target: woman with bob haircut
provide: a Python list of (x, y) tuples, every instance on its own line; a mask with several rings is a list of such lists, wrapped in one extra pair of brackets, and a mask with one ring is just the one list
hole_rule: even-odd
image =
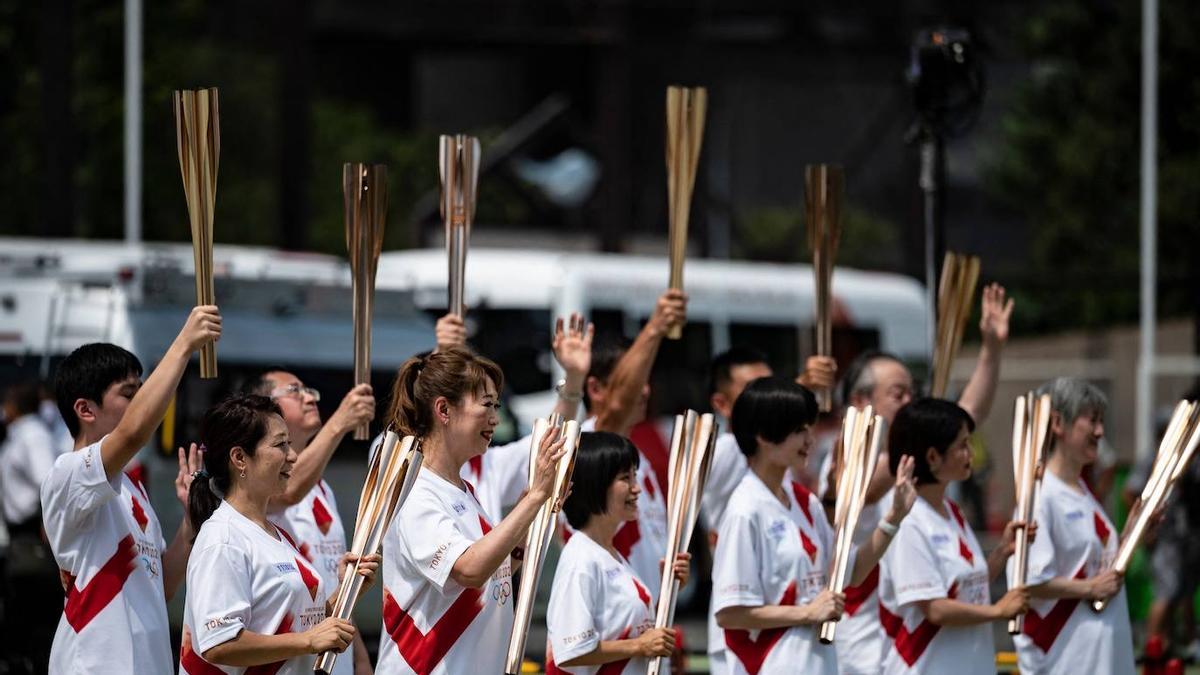
[[(623, 523), (637, 519), (640, 488), (637, 477), (640, 453), (627, 438), (610, 432), (582, 433), (575, 461), (575, 475), (587, 479), (575, 484), (562, 509), (575, 532), (563, 548), (556, 568), (547, 614), (550, 649), (546, 673), (640, 675), (647, 672), (650, 658), (672, 656), (676, 644), (673, 630), (654, 627), (656, 612), (654, 599), (628, 562), (617, 550), (612, 540)], [(690, 554), (679, 553), (673, 570), (681, 585), (687, 583)]]
[(970, 477), (972, 453), (968, 441), (975, 424), (967, 412), (953, 402), (924, 397), (899, 409), (889, 434), (890, 464), (895, 470), (901, 456), (913, 457), (918, 497), (909, 517), (904, 521), (882, 563), (880, 583), (880, 618), (889, 641), (883, 658), (884, 674), (917, 673), (940, 675), (994, 674), (995, 656), (991, 623), (1009, 619), (1026, 610), (1028, 593), (1025, 589), (1011, 589), (995, 604), (990, 603), (989, 582), (1002, 572), (1015, 547), (1014, 539), (1019, 523), (1007, 523), (1001, 545), (986, 558), (974, 533), (958, 506), (944, 496), (949, 483)]
[[(811, 391), (785, 378), (766, 377), (752, 381), (737, 399), (732, 411), (732, 430), (750, 468), (731, 495), (719, 529), (714, 556), (712, 609), (727, 646), (713, 672), (741, 674), (796, 672), (834, 674), (839, 672), (835, 648), (819, 642), (817, 633), (822, 622), (841, 618), (845, 595), (827, 590), (827, 573), (832, 559), (835, 535), (817, 496), (787, 478), (789, 468), (806, 460), (813, 443), (811, 427), (817, 416), (817, 404)], [(915, 500), (911, 459), (905, 459), (896, 466), (895, 497), (890, 511), (865, 544), (852, 552), (850, 584), (860, 584), (880, 560)]]
[[(355, 636), (353, 623), (329, 616), (337, 588), (328, 588), (297, 548), (292, 537), (267, 519), (268, 502), (284, 493), (296, 458), (278, 405), (266, 396), (248, 395), (233, 397), (212, 407), (204, 416), (200, 428), (204, 468), (196, 472), (190, 491), (188, 507), (191, 521), (199, 530), (187, 568), (187, 588), (180, 656), (180, 672), (187, 675), (205, 675), (267, 671), (287, 675), (305, 675), (312, 673), (317, 653), (345, 650)], [(358, 569), (369, 586), (379, 565), (379, 555), (365, 556)], [(342, 557), (340, 578), (356, 557), (348, 553)]]
[(503, 375), (496, 363), (461, 347), (449, 347), (428, 355), (411, 358), (402, 365), (394, 381), (388, 419), (399, 434), (420, 437), (424, 460), (413, 487), (384, 537), (384, 625), (376, 673), (383, 674), (453, 675), (502, 672), (513, 619), (512, 557), (518, 560), (529, 526), (553, 489), (557, 461), (562, 455), (563, 443), (555, 431), (546, 434), (540, 445), (532, 484), (507, 517), (496, 524), (475, 497), (473, 487), (460, 477), (463, 465), (487, 451), (497, 424)]
[[(1120, 543), (1114, 525), (1082, 479), (1083, 470), (1097, 460), (1108, 399), (1095, 385), (1077, 378), (1059, 377), (1043, 385), (1038, 393), (1052, 395), (1051, 443), (1034, 516), (1040, 533), (1030, 547), (1026, 582), (1032, 601), (1024, 621), (1023, 634), (1015, 638), (1021, 672), (1045, 674), (1084, 673), (1099, 675), (1135, 673), (1133, 642), (1126, 596), (1120, 575), (1110, 569)], [(1103, 612), (1095, 613), (1088, 605), (1093, 600), (1109, 600)], [(1135, 511), (1126, 522), (1134, 522)]]

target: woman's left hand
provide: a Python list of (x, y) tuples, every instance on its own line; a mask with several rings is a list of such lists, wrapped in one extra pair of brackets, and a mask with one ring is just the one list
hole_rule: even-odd
[(898, 525), (907, 516), (914, 504), (917, 496), (915, 481), (913, 477), (915, 462), (914, 458), (908, 455), (903, 455), (897, 467), (897, 475), (893, 490), (892, 506), (887, 519), (892, 525)]
[(185, 514), (187, 513), (189, 493), (194, 473), (203, 468), (203, 455), (196, 443), (191, 443), (189, 448), (186, 452), (181, 446), (178, 450), (178, 472), (175, 481), (175, 486), (177, 498), (183, 506)]
[[(686, 585), (689, 579), (691, 554), (687, 552), (681, 552), (677, 554), (673, 569), (674, 577), (678, 580), (681, 587)], [(660, 559), (659, 564), (661, 570), (664, 561)]]
[[(1015, 537), (1019, 530), (1026, 527), (1025, 521), (1014, 520), (1006, 523), (1002, 536), (1000, 544), (1000, 549), (1004, 557), (1006, 558), (1014, 554), (1016, 547)], [(1034, 539), (1038, 528), (1036, 521), (1028, 525), (1028, 539), (1031, 544)]]
[(354, 564), (358, 561), (357, 573), (364, 579), (362, 592), (373, 586), (382, 557), (378, 554), (363, 556), (361, 562), (355, 553), (347, 552), (342, 557), (339, 563), (339, 578), (344, 584), (347, 570), (352, 569)]

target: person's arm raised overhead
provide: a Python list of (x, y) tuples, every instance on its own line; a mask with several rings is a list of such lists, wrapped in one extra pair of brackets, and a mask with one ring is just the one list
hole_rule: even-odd
[(465, 346), (467, 337), (464, 319), (456, 314), (449, 313), (439, 318), (435, 325), (436, 345), (435, 351), (443, 351), (454, 346)]
[(686, 321), (687, 296), (682, 290), (668, 289), (658, 299), (655, 310), (631, 346), (614, 367), (608, 382), (609, 395), (602, 410), (595, 410), (597, 430), (627, 435), (638, 419), (644, 389), (648, 386), (650, 374), (661, 343), (672, 326)]
[(1005, 288), (995, 282), (983, 288), (980, 326), (982, 342), (975, 368), (958, 401), (959, 405), (971, 415), (978, 427), (989, 414), (997, 386), (1003, 349), (1009, 337), (1009, 327), (1014, 301), (1006, 296)]
[(117, 476), (147, 442), (162, 420), (184, 373), (191, 355), (207, 343), (217, 341), (221, 334), (221, 319), (217, 306), (194, 307), (180, 332), (153, 371), (130, 402), (121, 420), (113, 431), (101, 444), (100, 453), (106, 476), (110, 480)]
[(583, 389), (591, 364), (592, 346), (595, 329), (593, 324), (585, 321), (582, 315), (573, 312), (564, 328), (563, 318), (557, 319), (552, 345), (555, 358), (564, 371), (564, 380), (558, 388), (558, 396), (554, 412), (561, 415), (564, 420), (572, 420), (577, 417)]

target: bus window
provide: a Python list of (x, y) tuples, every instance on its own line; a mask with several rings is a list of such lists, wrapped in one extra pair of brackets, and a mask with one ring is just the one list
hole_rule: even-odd
[(730, 346), (745, 346), (754, 348), (764, 353), (773, 370), (781, 376), (791, 376), (798, 373), (802, 365), (800, 361), (800, 353), (799, 329), (794, 325), (768, 324), (731, 323), (729, 327)]
[(512, 394), (521, 395), (552, 389), (551, 364), (553, 357), (551, 347), (552, 318), (549, 310), (537, 309), (500, 309), (481, 307), (469, 310), (467, 320), (470, 345), (479, 353), (486, 355), (497, 363), (504, 372), (506, 389)]
[(703, 411), (708, 410), (708, 369), (712, 354), (712, 337), (710, 322), (690, 321), (685, 326), (681, 340), (662, 340), (652, 373), (651, 413), (674, 415), (687, 408)]
[(620, 309), (602, 308), (592, 308), (588, 317), (595, 327), (596, 343), (602, 343), (609, 339), (613, 339), (624, 334), (624, 313)]

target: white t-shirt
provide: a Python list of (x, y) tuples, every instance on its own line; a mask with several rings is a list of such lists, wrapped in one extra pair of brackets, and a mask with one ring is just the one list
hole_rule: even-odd
[[(734, 606), (803, 605), (824, 590), (834, 542), (834, 534), (816, 497), (801, 487), (806, 503), (790, 495), (786, 508), (754, 472), (747, 472), (731, 497), (722, 520), (714, 554), (712, 613)], [(721, 654), (723, 671), (735, 674), (798, 672), (836, 674), (837, 659), (834, 647), (820, 644), (817, 626), (806, 625), (753, 631), (727, 629), (723, 631), (727, 649)]]
[[(306, 495), (301, 501), (271, 516), (271, 520), (294, 538), (300, 552), (321, 577), (324, 588), (331, 594), (339, 587), (338, 566), (343, 555), (346, 551), (346, 536), (332, 488), (322, 479)], [(349, 650), (335, 660), (333, 675), (353, 675), (353, 652)]]
[(506, 510), (516, 504), (528, 487), (529, 454), (532, 436), (528, 435), (511, 443), (499, 446), (489, 447), (483, 455), (474, 457), (461, 468), (460, 475), (474, 487), (476, 495), (485, 512), (494, 518), (500, 519)]
[[(1024, 621), (1024, 634), (1015, 637), (1021, 672), (1045, 674), (1087, 673), (1091, 675), (1131, 674), (1135, 672), (1131, 630), (1125, 591), (1123, 587), (1100, 614), (1094, 613), (1088, 602), (1074, 599), (1033, 599)], [(1046, 471), (1036, 509), (1037, 535), (1030, 547), (1026, 585), (1036, 586), (1057, 577), (1082, 579), (1095, 576), (1111, 566), (1119, 545), (1119, 533), (1082, 481), (1076, 491), (1052, 473)], [(1011, 559), (1009, 569), (1010, 588), (1013, 584)]]
[[(880, 670), (880, 664), (888, 643), (879, 619), (879, 603), (878, 588), (880, 571), (878, 564), (861, 584), (845, 588), (845, 612), (836, 629), (835, 645), (838, 655), (839, 668), (842, 675), (876, 675)], [(864, 545), (873, 534), (879, 522), (891, 509), (893, 494), (890, 488), (877, 502), (864, 504), (851, 541), (855, 547)], [(832, 469), (832, 454), (828, 452), (822, 461), (819, 477), (819, 492), (825, 495), (829, 488), (829, 474)]]
[(702, 514), (706, 529), (715, 532), (719, 529), (728, 500), (746, 472), (748, 467), (747, 459), (740, 449), (734, 435), (728, 432), (723, 432), (717, 436), (708, 479), (705, 484), (702, 499)]
[[(651, 464), (639, 449), (639, 463), (637, 471), (637, 479), (642, 489), (638, 502), (638, 519), (625, 522), (614, 538), (613, 543), (618, 552), (626, 558), (638, 577), (650, 591), (652, 597), (657, 598), (660, 592), (662, 571), (659, 564), (666, 554), (667, 526), (666, 495), (659, 485)], [(565, 516), (561, 512), (559, 520), (565, 539), (569, 540), (574, 531), (567, 522)], [(592, 417), (580, 424), (581, 432), (595, 432), (595, 418)]]
[(306, 655), (256, 667), (215, 666), (200, 656), (207, 650), (236, 638), (243, 630), (262, 635), (307, 632), (326, 618), (326, 600), (333, 590), (327, 588), (317, 570), (306, 561), (293, 540), (284, 530), (277, 528), (278, 539), (224, 501), (201, 527), (189, 559), (187, 574), (187, 589), (180, 653), (180, 675), (251, 674), (265, 671), (282, 675), (310, 675), (317, 655)]
[(897, 532), (882, 561), (879, 590), (881, 623), (889, 640), (883, 662), (883, 673), (917, 673), (939, 675), (991, 675), (995, 673), (992, 626), (987, 623), (961, 627), (940, 627), (929, 621), (916, 603), (920, 601), (948, 598), (977, 605), (990, 604), (987, 561), (973, 532), (954, 503), (944, 501), (950, 517), (944, 517), (922, 498), (918, 498)]
[(9, 523), (23, 523), (37, 515), (40, 505), (40, 487), (50, 472), (58, 456), (57, 442), (37, 414), (26, 414), (9, 423), (6, 430), (7, 437), (0, 447), (0, 481), (2, 485), (3, 518)]
[(56, 630), (48, 668), (52, 674), (103, 673), (162, 674), (174, 670), (163, 582), (162, 555), (165, 545), (160, 525), (149, 499), (124, 473), (106, 478), (100, 451), (103, 440), (79, 450), (58, 457), (40, 490), (44, 526), (57, 563), (69, 580), (63, 615)]
[(513, 621), (513, 589), (511, 581), (511, 561), (506, 560), (481, 589), (464, 588), (449, 576), (456, 560), (491, 529), (491, 522), (467, 482), (467, 491), (422, 468), (408, 497), (385, 535), (383, 561), (383, 629), (376, 672), (382, 675), (417, 673), (423, 675), (457, 675), (465, 673), (501, 673)]
[[(601, 642), (636, 638), (655, 625), (655, 603), (646, 586), (640, 581), (626, 560), (615, 557), (585, 534), (577, 532), (563, 549), (556, 568), (547, 613), (547, 625), (553, 662), (560, 663), (595, 651)], [(581, 675), (606, 674), (644, 675), (649, 665), (647, 658), (634, 658), (598, 666), (557, 667), (565, 672)]]

